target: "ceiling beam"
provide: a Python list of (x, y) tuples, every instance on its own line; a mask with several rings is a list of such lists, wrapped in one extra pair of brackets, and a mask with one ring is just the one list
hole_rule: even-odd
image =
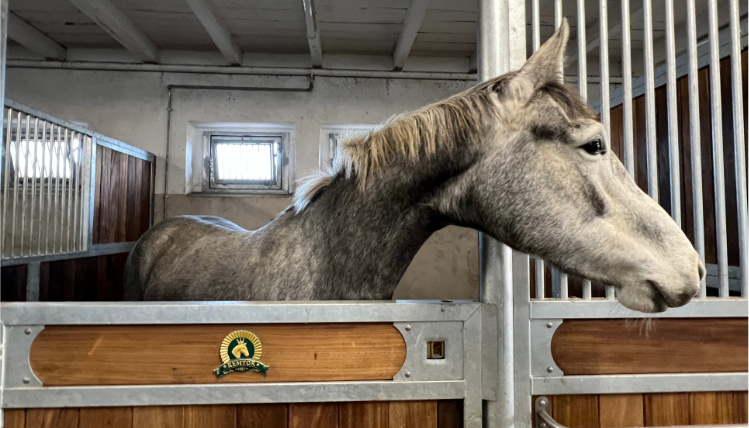
[(319, 24), (316, 16), (316, 12), (313, 0), (302, 0), (306, 23), (307, 35), (313, 68), (322, 68), (322, 58), (323, 56), (319, 28)]
[(66, 49), (37, 29), (13, 13), (8, 14), (8, 38), (12, 39), (32, 52), (48, 59), (54, 59), (64, 61), (66, 57)]
[(408, 10), (407, 15), (403, 23), (403, 27), (393, 53), (393, 60), (394, 70), (398, 71), (402, 69), (409, 54), (419, 30), (429, 4), (430, 0), (412, 0), (411, 4)]
[(242, 52), (230, 34), (227, 27), (219, 18), (212, 7), (208, 4), (208, 0), (186, 0), (188, 4), (207, 32), (213, 41), (230, 64), (235, 65), (241, 65), (242, 61)]
[(132, 53), (141, 60), (145, 62), (159, 62), (160, 51), (156, 45), (121, 11), (109, 0), (68, 0), (75, 6)]

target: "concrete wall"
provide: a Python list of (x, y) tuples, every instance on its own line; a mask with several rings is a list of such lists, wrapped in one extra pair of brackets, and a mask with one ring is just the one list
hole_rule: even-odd
[[(162, 218), (166, 199), (166, 217), (183, 214), (209, 214), (224, 217), (246, 228), (254, 229), (264, 225), (290, 204), (290, 198), (274, 196), (252, 197), (185, 196), (185, 144), (188, 121), (215, 122), (288, 123), (296, 127), (295, 179), (318, 170), (320, 126), (324, 124), (377, 123), (396, 113), (410, 110), (443, 98), (470, 86), (471, 82), (451, 81), (332, 78), (315, 78), (312, 91), (288, 91), (176, 88), (172, 90), (172, 114), (170, 130), (168, 177), (165, 181), (165, 158), (167, 151), (167, 126), (168, 84), (220, 86), (281, 87), (301, 87), (300, 78), (193, 75), (135, 72), (11, 69), (7, 70), (6, 97), (64, 119), (85, 123), (91, 129), (154, 153), (157, 157), (156, 204), (156, 221)], [(473, 230), (451, 227), (436, 233), (419, 252), (397, 289), (395, 298), (432, 298), (441, 299), (478, 298), (478, 262), (477, 233)]]

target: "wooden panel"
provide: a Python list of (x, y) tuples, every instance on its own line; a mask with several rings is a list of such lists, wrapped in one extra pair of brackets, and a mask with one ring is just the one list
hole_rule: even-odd
[(557, 422), (570, 428), (599, 428), (598, 401), (598, 395), (563, 395), (563, 396), (553, 396), (552, 416)]
[(1, 274), (0, 279), (0, 301), (26, 301), (26, 285), (27, 277), (26, 275), (27, 269), (26, 265), (20, 265), (18, 266), (5, 266), (0, 269)]
[(289, 404), (289, 428), (338, 428), (338, 403), (299, 403), (299, 404)]
[(438, 428), (458, 428), (463, 427), (463, 400), (444, 400), (437, 402), (438, 406)]
[(68, 409), (28, 409), (26, 413), (26, 428), (78, 428), (79, 424), (79, 409), (74, 408)]
[(746, 350), (747, 336), (747, 319), (666, 319), (652, 320), (650, 328), (643, 330), (643, 325), (626, 320), (566, 320), (553, 335), (551, 347), (554, 360), (566, 375), (662, 373), (746, 372), (748, 363)]
[[(36, 374), (45, 385), (114, 385), (216, 383), (340, 380), (390, 380), (400, 369), (405, 359), (406, 348), (402, 336), (391, 324), (333, 324), (291, 325), (187, 325), (165, 326), (50, 326), (44, 329), (33, 343), (30, 354), (31, 364)], [(247, 329), (258, 335), (263, 344), (262, 361), (270, 366), (266, 376), (255, 373), (232, 373), (217, 380), (213, 372), (221, 363), (218, 353), (221, 342), (228, 333), (238, 329)]]
[(120, 428), (129, 428), (133, 427), (133, 422), (132, 417), (133, 413), (131, 407), (102, 407), (100, 408), (81, 408), (80, 413), (79, 428), (99, 428), (103, 427)]
[(182, 428), (184, 425), (184, 406), (149, 406), (147, 407), (133, 407), (133, 428)]
[(388, 428), (389, 410), (389, 402), (354, 402), (352, 403), (341, 403), (339, 409), (339, 428)]
[(185, 406), (184, 417), (184, 428), (236, 428), (236, 405), (212, 405), (208, 406)]
[(644, 417), (643, 394), (608, 394), (599, 396), (599, 426), (603, 428), (626, 427), (640, 427), (644, 426)]
[(237, 405), (237, 428), (287, 428), (288, 424), (288, 404), (255, 404), (251, 405)]
[(26, 424), (26, 409), (4, 409), (4, 428), (25, 428)]
[(747, 424), (747, 392), (707, 392), (705, 393), (693, 393), (689, 394), (689, 408), (690, 424), (697, 425), (720, 424)]
[(685, 393), (675, 393), (673, 394), (645, 394), (643, 397), (645, 426), (661, 426), (684, 425), (689, 425), (689, 396)]
[(124, 270), (128, 253), (122, 253), (95, 257), (79, 258), (42, 263), (40, 269), (40, 301), (118, 301), (123, 300), (124, 288)]
[(391, 402), (389, 406), (389, 428), (437, 428), (437, 401), (406, 401), (404, 402)]

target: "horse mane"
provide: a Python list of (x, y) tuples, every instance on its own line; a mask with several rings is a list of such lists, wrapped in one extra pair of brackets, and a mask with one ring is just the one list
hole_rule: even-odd
[(465, 142), (477, 140), (485, 124), (482, 118), (492, 110), (493, 103), (490, 98), (491, 92), (486, 90), (487, 85), (480, 85), (439, 102), (429, 105), (407, 114), (395, 115), (375, 129), (365, 134), (354, 135), (344, 140), (335, 157), (333, 167), (302, 179), (294, 195), (294, 208), (297, 213), (302, 211), (312, 200), (340, 174), (348, 178), (355, 176), (362, 190), (366, 188), (367, 179), (381, 173), (389, 161), (395, 158), (400, 158), (415, 162), (426, 157), (434, 155), (438, 150), (451, 148)]

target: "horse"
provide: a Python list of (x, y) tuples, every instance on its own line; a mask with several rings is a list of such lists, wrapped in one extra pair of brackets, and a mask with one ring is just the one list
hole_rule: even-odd
[(238, 338), (237, 343), (231, 352), (235, 359), (241, 358), (241, 356), (247, 357), (251, 356), (247, 347), (247, 343), (242, 338)]
[(135, 245), (126, 263), (128, 299), (157, 300), (389, 300), (414, 255), (432, 233), (450, 224), (477, 229), (517, 250), (536, 255), (568, 273), (617, 287), (620, 304), (641, 312), (657, 312), (686, 304), (697, 292), (706, 270), (687, 237), (659, 204), (641, 191), (609, 148), (608, 136), (593, 110), (563, 82), (563, 62), (569, 31), (566, 21), (520, 69), (479, 84), (463, 92), (410, 113), (395, 116), (367, 135), (351, 137), (340, 146), (332, 168), (308, 179), (298, 187), (292, 204), (264, 227), (251, 232), (216, 216), (182, 216), (164, 220), (145, 233)]

